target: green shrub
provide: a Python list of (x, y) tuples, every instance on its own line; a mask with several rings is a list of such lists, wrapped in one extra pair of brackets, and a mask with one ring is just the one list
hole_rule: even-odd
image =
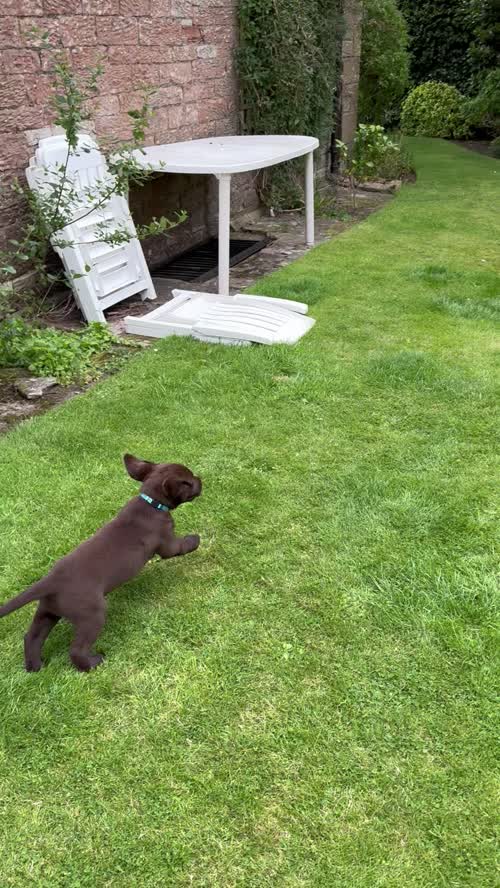
[(405, 20), (398, 7), (396, 0), (365, 0), (363, 7), (362, 40), (359, 100), (359, 118), (361, 122), (381, 124), (391, 123), (399, 118), (400, 102), (408, 84), (409, 72), (408, 36)]
[(490, 144), (491, 150), (492, 151), (492, 155), (497, 158), (500, 158), (500, 137), (496, 137)]
[(386, 180), (407, 179), (415, 173), (414, 163), (409, 152), (400, 142), (392, 139), (392, 147), (381, 159), (377, 166), (376, 173), (376, 178), (382, 180)]
[(300, 5), (294, 0), (240, 0), (238, 7), (240, 34), (240, 43), (237, 57), (243, 101), (243, 122), (245, 131), (252, 133), (299, 133), (320, 136), (330, 133), (332, 124), (332, 106), (338, 66), (340, 27), (340, 0), (301, 0)]
[(463, 138), (467, 135), (468, 127), (465, 118), (465, 99), (456, 88), (448, 84), (430, 81), (419, 85), (409, 93), (402, 106), (401, 123), (402, 132), (409, 135), (417, 135), (430, 137), (453, 138)]
[(397, 150), (397, 146), (384, 131), (383, 127), (379, 125), (372, 125), (360, 124), (356, 133), (354, 140), (352, 154), (352, 165), (355, 172), (355, 176), (358, 181), (374, 178), (380, 165), (387, 155)]
[(466, 104), (466, 111), (467, 119), (471, 127), (480, 130), (485, 131), (495, 136), (500, 134), (500, 66), (491, 70), (485, 78), (478, 94)]
[(106, 369), (110, 369), (117, 361), (118, 355), (113, 362), (112, 351), (120, 343), (104, 324), (92, 323), (80, 333), (71, 333), (49, 328), (43, 328), (28, 324), (20, 318), (11, 318), (0, 322), (0, 367), (23, 367), (38, 376), (53, 376), (61, 383), (65, 384), (73, 381), (86, 382), (99, 377)]
[(341, 161), (344, 174), (349, 178), (352, 192), (353, 206), (356, 206), (356, 185), (364, 181), (385, 178), (392, 179), (408, 173), (413, 170), (412, 164), (406, 151), (402, 151), (400, 143), (389, 137), (380, 125), (360, 124), (354, 138), (351, 150), (343, 141), (336, 140), (336, 146)]
[[(401, 147), (401, 143), (388, 135), (382, 126), (373, 124), (359, 124), (350, 152), (347, 145), (339, 140), (335, 141), (345, 170), (359, 182), (380, 177), (382, 168), (393, 173), (397, 170), (413, 171), (413, 167), (408, 153)], [(395, 178), (395, 174), (388, 177)]]

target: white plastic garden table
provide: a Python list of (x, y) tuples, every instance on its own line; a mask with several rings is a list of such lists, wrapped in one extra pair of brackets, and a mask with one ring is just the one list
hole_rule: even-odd
[[(206, 139), (152, 147), (136, 152), (137, 161), (149, 171), (214, 175), (219, 179), (219, 294), (174, 290), (173, 299), (140, 317), (129, 316), (124, 319), (126, 332), (155, 337), (178, 335), (227, 344), (247, 345), (253, 342), (265, 344), (297, 342), (316, 322), (308, 316), (308, 305), (304, 302), (242, 294), (229, 295), (230, 239), (230, 187), (232, 174), (263, 168), (306, 155), (306, 242), (311, 246), (314, 241), (313, 151), (318, 147), (318, 139), (301, 136), (245, 136)], [(63, 246), (54, 245), (62, 260), (78, 302), (87, 320), (105, 322), (104, 309), (137, 293), (148, 299), (156, 299), (156, 294), (126, 201), (123, 196), (112, 193), (106, 203), (96, 207), (92, 195), (97, 187), (110, 187), (111, 178), (105, 159), (93, 139), (81, 134), (75, 151), (68, 152), (68, 143), (63, 135), (42, 139), (26, 172), (30, 187), (41, 193), (54, 188), (54, 179), (64, 167), (71, 190), (74, 218), (62, 231), (68, 243)], [(130, 235), (129, 242), (116, 244), (102, 240), (101, 226), (112, 229), (114, 223), (125, 225)]]
[(306, 155), (305, 182), (306, 244), (312, 246), (314, 242), (314, 178), (313, 153), (319, 146), (319, 140), (312, 137), (288, 135), (267, 136), (223, 136), (148, 147), (135, 153), (136, 160), (150, 170), (167, 173), (215, 175), (219, 183), (219, 219), (218, 292), (223, 296), (229, 296), (230, 240), (230, 192), (232, 175), (264, 168)]

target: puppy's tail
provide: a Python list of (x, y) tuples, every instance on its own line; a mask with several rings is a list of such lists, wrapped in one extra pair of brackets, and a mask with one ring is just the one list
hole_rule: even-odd
[(42, 597), (43, 595), (43, 586), (41, 582), (37, 582), (2, 606), (0, 608), (0, 617), (5, 616), (31, 602)]

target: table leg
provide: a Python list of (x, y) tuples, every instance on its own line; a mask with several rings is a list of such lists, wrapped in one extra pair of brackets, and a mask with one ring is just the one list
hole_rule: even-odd
[(306, 155), (305, 182), (306, 216), (306, 244), (313, 247), (315, 234), (314, 227), (314, 168), (313, 151)]
[(219, 184), (219, 214), (218, 235), (219, 239), (218, 250), (218, 291), (220, 295), (229, 296), (229, 290), (230, 246), (230, 197), (231, 175), (226, 174), (222, 174), (218, 176)]

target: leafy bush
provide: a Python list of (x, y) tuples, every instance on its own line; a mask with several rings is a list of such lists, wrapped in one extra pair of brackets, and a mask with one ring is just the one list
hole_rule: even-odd
[(500, 158), (500, 137), (496, 137), (490, 144), (493, 156), (497, 158)]
[(408, 35), (405, 20), (398, 7), (396, 0), (364, 0), (363, 9), (361, 61), (359, 96), (359, 118), (362, 122), (386, 124), (398, 119), (401, 100), (408, 83), (409, 71)]
[(372, 125), (360, 124), (355, 135), (352, 153), (352, 165), (355, 171), (356, 180), (360, 181), (373, 178), (383, 159), (390, 153), (397, 149), (396, 143), (391, 140), (381, 125)]
[(80, 333), (71, 333), (49, 328), (43, 328), (28, 324), (20, 318), (11, 318), (0, 322), (0, 366), (25, 368), (37, 376), (53, 376), (61, 383), (66, 384), (73, 381), (86, 382), (97, 378), (107, 369), (117, 363), (117, 355), (113, 361), (112, 352), (120, 342), (104, 324), (92, 323)]
[[(237, 58), (241, 90), (242, 124), (244, 132), (250, 134), (303, 134), (323, 138), (330, 135), (333, 127), (334, 98), (337, 79), (340, 40), (341, 0), (260, 0), (240, 0), (238, 7), (240, 38)], [(265, 171), (261, 179), (261, 194), (266, 203), (275, 206), (297, 206), (297, 166), (292, 163)]]
[[(410, 172), (412, 168), (408, 155), (402, 153), (400, 144), (389, 137), (381, 125), (360, 124), (354, 138), (351, 151), (344, 142), (337, 140), (336, 144), (344, 171), (350, 180), (354, 207), (356, 203), (356, 184), (370, 179), (383, 178), (397, 178), (393, 173), (397, 169), (405, 168), (406, 172)], [(391, 175), (383, 175), (384, 170), (391, 173)]]
[(465, 99), (456, 88), (446, 83), (434, 82), (427, 82), (418, 86), (409, 93), (402, 106), (401, 123), (401, 129), (404, 134), (446, 138), (462, 138), (466, 136), (468, 131), (468, 126), (465, 120)]
[(467, 103), (466, 108), (467, 119), (471, 127), (488, 133), (494, 135), (500, 135), (500, 66), (489, 72), (483, 82), (479, 93)]
[(409, 152), (400, 142), (393, 139), (392, 146), (380, 160), (376, 169), (376, 178), (380, 180), (386, 180), (407, 179), (414, 175), (415, 171), (413, 160)]

